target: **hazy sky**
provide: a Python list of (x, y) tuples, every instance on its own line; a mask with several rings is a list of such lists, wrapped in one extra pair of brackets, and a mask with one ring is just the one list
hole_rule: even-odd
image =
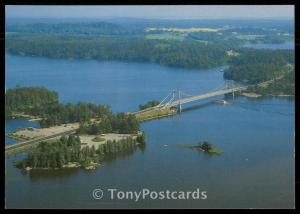
[(54, 17), (57, 18), (78, 17), (82, 18), (85, 17), (90, 18), (113, 17), (126, 17), (149, 18), (181, 19), (190, 18), (242, 18), (267, 18), (271, 17), (286, 18), (294, 18), (294, 6), (289, 5), (257, 6), (251, 6), (245, 5), (241, 6), (232, 6), (228, 5), (224, 6), (182, 6), (154, 6), (149, 6), (6, 6), (6, 17), (39, 17), (50, 18)]

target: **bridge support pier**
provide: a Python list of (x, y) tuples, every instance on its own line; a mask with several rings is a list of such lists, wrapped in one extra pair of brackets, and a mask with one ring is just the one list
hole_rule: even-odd
[(179, 107), (178, 105), (179, 109), (179, 113), (181, 113), (182, 109), (182, 106), (180, 100), (181, 102), (181, 91), (178, 91), (179, 103)]

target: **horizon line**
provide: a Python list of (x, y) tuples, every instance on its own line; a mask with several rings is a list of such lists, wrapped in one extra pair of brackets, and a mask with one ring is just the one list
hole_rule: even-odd
[(39, 17), (33, 16), (34, 17), (26, 16), (5, 16), (5, 20), (7, 18), (12, 18), (33, 19), (118, 19), (123, 19), (121, 18), (128, 19), (137, 19), (148, 20), (152, 19), (165, 20), (199, 20), (222, 19), (228, 20), (241, 19), (245, 19), (243, 20), (252, 19), (293, 19), (296, 17), (292, 16), (276, 16), (256, 17), (238, 17), (240, 16), (234, 17), (214, 16), (193, 17), (189, 17), (185, 18), (181, 17), (182, 18), (162, 17), (143, 17), (123, 16), (110, 16), (96, 17), (76, 16), (57, 17), (47, 16), (43, 16)]

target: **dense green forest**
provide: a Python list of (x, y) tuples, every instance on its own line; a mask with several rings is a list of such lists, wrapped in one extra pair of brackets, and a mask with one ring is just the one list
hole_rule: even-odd
[(17, 113), (30, 114), (37, 109), (40, 109), (47, 108), (48, 105), (57, 105), (58, 103), (58, 96), (57, 92), (53, 91), (50, 91), (45, 88), (41, 87), (16, 87), (18, 88), (10, 89), (6, 90), (5, 97), (5, 116), (7, 117), (11, 117), (15, 115)]
[[(194, 32), (188, 34), (188, 38), (184, 40), (164, 39), (147, 39), (142, 36), (133, 37), (119, 36), (80, 36), (75, 33), (71, 35), (57, 34), (44, 34), (40, 33), (32, 34), (10, 34), (6, 35), (6, 51), (13, 54), (24, 56), (39, 56), (52, 58), (75, 59), (94, 59), (102, 61), (111, 60), (115, 60), (135, 62), (142, 62), (155, 63), (163, 65), (197, 69), (210, 68), (227, 64), (245, 64), (256, 63), (261, 57), (264, 61), (261, 63), (270, 62), (293, 61), (293, 55), (291, 50), (258, 50), (238, 47), (243, 44), (242, 40), (231, 36), (211, 32)], [(238, 50), (241, 56), (237, 58), (229, 56), (225, 53), (229, 50)], [(259, 37), (251, 42), (264, 42), (269, 41), (272, 36), (267, 36), (263, 37)], [(199, 42), (198, 40), (208, 41), (208, 43)], [(98, 28), (104, 30), (105, 28)]]
[(284, 43), (287, 39), (283, 38), (279, 36), (267, 35), (269, 36), (259, 37), (258, 37), (254, 40), (250, 42), (252, 43), (256, 43), (271, 44), (280, 44)]
[(250, 86), (247, 90), (247, 92), (254, 92), (264, 96), (268, 96), (285, 95), (295, 95), (295, 71), (293, 68), (292, 71), (289, 72), (284, 75), (283, 78), (281, 78), (277, 80), (276, 79), (267, 86), (269, 87), (255, 86)]
[(65, 104), (65, 105), (61, 103), (53, 105), (49, 105), (45, 108), (39, 108), (31, 111), (31, 115), (37, 115), (43, 118), (39, 124), (43, 127), (49, 127), (54, 125), (58, 125), (67, 123), (80, 122), (88, 121), (93, 118), (103, 117), (104, 115), (108, 115), (112, 114), (110, 108), (110, 106), (106, 105), (97, 105), (89, 103), (77, 102), (79, 103), (73, 104), (69, 103)]
[(232, 57), (229, 62), (232, 65), (243, 65), (259, 63), (274, 63), (277, 65), (282, 65), (288, 63), (294, 63), (294, 50), (288, 50), (282, 49), (284, 50), (277, 49), (279, 50), (261, 49), (243, 48), (239, 48), (236, 50), (239, 54), (240, 55), (237, 57)]
[[(68, 103), (64, 104), (58, 102), (58, 95), (56, 92), (50, 91), (44, 88), (34, 87), (27, 88), (26, 86), (13, 89), (9, 89), (5, 95), (5, 113), (7, 117), (11, 117), (17, 114), (23, 114), (25, 113), (34, 116), (38, 116), (42, 118), (40, 122), (41, 127), (49, 127), (55, 125), (77, 122), (84, 124), (85, 129), (80, 129), (81, 132), (96, 133), (112, 132), (125, 133), (136, 133), (139, 129), (139, 123), (134, 116), (121, 113), (113, 114), (109, 105), (98, 105), (89, 103), (79, 102), (75, 104)], [(93, 126), (88, 124), (89, 120), (97, 118), (100, 122)]]
[(126, 26), (108, 22), (96, 22), (92, 23), (51, 23), (53, 24), (45, 23), (35, 23), (24, 25), (6, 25), (6, 32), (22, 33), (29, 34), (33, 33), (44, 34), (48, 34), (71, 35), (80, 35), (84, 36), (97, 35), (131, 35), (142, 34), (144, 33), (144, 29), (140, 27), (132, 26)]
[(93, 123), (81, 122), (78, 130), (78, 134), (88, 134), (92, 135), (106, 133), (115, 132), (113, 133), (128, 134), (135, 134), (139, 131), (140, 127), (139, 123), (136, 119), (134, 115), (127, 115), (124, 113), (119, 113), (115, 115), (112, 114), (108, 115), (107, 114), (104, 118), (103, 116), (100, 121)]
[(225, 53), (228, 48), (228, 43), (216, 44), (204, 44), (196, 41), (188, 40), (181, 41), (169, 40), (151, 40), (140, 37), (135, 38), (119, 37), (86, 37), (56, 36), (52, 35), (46, 36), (36, 35), (24, 36), (12, 35), (6, 37), (6, 51), (13, 54), (25, 56), (39, 56), (52, 58), (75, 59), (93, 59), (105, 61), (106, 60), (113, 60), (155, 63), (163, 65), (190, 68), (210, 68), (222, 65), (227, 62), (228, 58)]
[(227, 79), (231, 79), (235, 80), (249, 84), (254, 84), (266, 81), (275, 78), (284, 72), (287, 69), (282, 66), (275, 65), (271, 63), (258, 63), (254, 64), (238, 65), (232, 66), (225, 71), (224, 76)]
[(74, 28), (80, 28), (80, 26), (86, 27), (87, 26), (95, 27), (99, 23), (98, 27), (112, 25), (120, 26), (128, 28), (138, 28), (142, 29), (147, 28), (161, 28), (165, 27), (178, 28), (222, 28), (226, 25), (228, 27), (222, 30), (228, 30), (229, 32), (234, 31), (241, 33), (249, 34), (249, 32), (255, 34), (265, 33), (269, 31), (274, 32), (294, 32), (294, 21), (286, 19), (278, 20), (280, 19), (208, 19), (168, 19), (159, 19), (129, 18), (123, 17), (119, 18), (116, 17), (105, 19), (77, 18), (64, 18), (60, 19), (46, 18), (41, 19), (35, 18), (30, 19), (18, 18), (10, 18), (6, 20), (5, 26), (6, 32), (17, 28), (19, 32), (24, 32), (31, 28), (33, 29), (38, 29), (38, 26), (42, 25), (48, 28), (54, 27), (59, 28), (59, 25), (64, 26), (72, 24)]
[(85, 146), (81, 148), (81, 142), (79, 137), (71, 135), (67, 137), (68, 136), (62, 136), (60, 139), (53, 142), (43, 142), (39, 144), (28, 152), (27, 158), (23, 160), (19, 160), (15, 161), (15, 166), (19, 168), (23, 169), (27, 167), (36, 168), (62, 168), (66, 165), (70, 163), (76, 163), (83, 167), (87, 167), (94, 163), (101, 163), (108, 155), (113, 154), (117, 154), (121, 152), (131, 151), (136, 149), (137, 147), (146, 143), (146, 137), (144, 133), (136, 138), (129, 137), (118, 141), (107, 141), (106, 143), (98, 145), (98, 148)]
[[(224, 74), (224, 79), (230, 79), (249, 84), (253, 84), (273, 79), (286, 73), (286, 64), (294, 64), (294, 50), (277, 50), (255, 49), (242, 47), (245, 42), (258, 43), (280, 43), (293, 40), (294, 28), (293, 22), (289, 21), (269, 20), (258, 21), (248, 20), (181, 20), (177, 22), (170, 20), (147, 20), (129, 19), (121, 20), (117, 19), (109, 21), (62, 23), (6, 24), (5, 45), (8, 53), (24, 56), (37, 56), (64, 59), (93, 59), (103, 61), (112, 60), (153, 63), (162, 65), (196, 69), (205, 69), (225, 65), (229, 65)], [(94, 107), (81, 104), (66, 107), (58, 103), (49, 107), (48, 112), (58, 112), (42, 122), (43, 127), (64, 122), (83, 121), (95, 114)], [(198, 27), (212, 28), (215, 32), (203, 31), (199, 32), (187, 31), (176, 32), (168, 31), (171, 27), (185, 29)], [(21, 103), (20, 107), (15, 107), (6, 112), (23, 111)], [(35, 106), (27, 108), (25, 103), (26, 111), (34, 110), (41, 114)], [(74, 115), (78, 108), (84, 112), (81, 116)], [(229, 55), (230, 51), (234, 51), (235, 55)], [(154, 28), (149, 31), (144, 30), (147, 28)]]
[(148, 108), (153, 107), (159, 104), (161, 102), (157, 100), (153, 100), (151, 101), (150, 101), (143, 105), (139, 105), (139, 110), (142, 110)]
[(284, 74), (292, 68), (286, 64), (294, 64), (294, 50), (258, 50), (249, 48), (244, 48), (239, 50), (238, 51), (240, 56), (234, 57), (230, 60), (230, 64), (229, 68), (224, 71), (224, 79), (230, 79), (249, 84), (253, 84), (262, 82), (276, 78)]

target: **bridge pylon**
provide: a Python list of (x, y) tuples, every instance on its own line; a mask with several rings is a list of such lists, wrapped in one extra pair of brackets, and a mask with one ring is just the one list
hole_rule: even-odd
[(233, 101), (235, 96), (234, 91), (234, 87), (235, 89), (234, 84), (234, 80), (232, 80), (232, 93)]
[(180, 114), (182, 110), (181, 99), (181, 92), (179, 89), (178, 93), (179, 101), (179, 112)]
[(235, 89), (234, 84), (234, 80), (226, 80), (226, 88), (228, 89), (232, 89), (231, 95), (232, 93), (232, 95), (233, 100), (235, 96), (234, 91), (234, 87)]
[(235, 97), (234, 90), (234, 80), (232, 80), (230, 81), (232, 90), (232, 97), (234, 101), (234, 95)]

